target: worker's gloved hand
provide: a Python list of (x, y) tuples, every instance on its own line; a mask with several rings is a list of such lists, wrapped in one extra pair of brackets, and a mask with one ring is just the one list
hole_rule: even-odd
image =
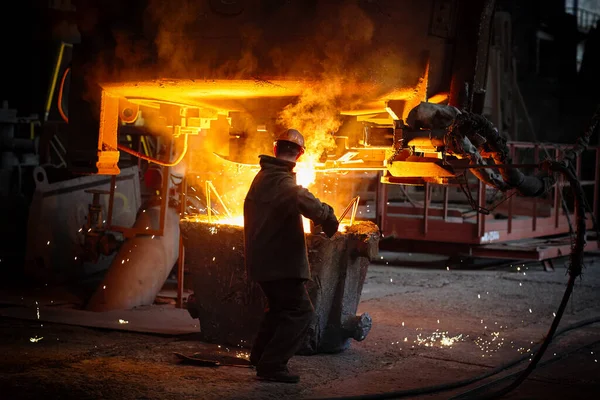
[(339, 226), (339, 223), (335, 217), (336, 216), (332, 214), (328, 219), (323, 222), (322, 227), (323, 231), (329, 238), (333, 237), (338, 230)]

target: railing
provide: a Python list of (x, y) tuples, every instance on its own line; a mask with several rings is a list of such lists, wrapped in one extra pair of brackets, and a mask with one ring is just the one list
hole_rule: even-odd
[[(470, 214), (451, 209), (448, 196), (449, 185), (443, 186), (443, 201), (432, 204), (431, 190), (434, 184), (425, 183), (422, 206), (408, 208), (403, 204), (388, 204), (387, 188), (385, 184), (379, 185), (378, 202), (378, 223), (386, 236), (395, 236), (401, 239), (421, 240), (439, 242), (480, 244), (563, 234), (570, 232), (574, 214), (569, 208), (568, 194), (563, 198), (563, 188), (569, 184), (560, 179), (543, 198), (522, 198), (517, 203), (517, 198), (510, 193), (506, 194), (500, 209), (507, 217), (498, 219), (494, 216), (481, 213)], [(586, 191), (592, 214), (597, 216), (599, 212), (600, 194), (600, 147), (591, 147), (576, 161), (576, 174)], [(537, 163), (545, 159), (559, 159), (565, 150), (571, 147), (566, 145), (522, 142), (510, 142), (509, 147), (514, 163)], [(486, 198), (487, 187), (478, 179), (475, 185), (467, 183), (467, 189), (471, 194), (476, 206), (480, 209), (490, 207)], [(589, 168), (581, 168), (583, 156), (590, 163)], [(524, 174), (532, 174), (539, 172), (523, 169)], [(547, 210), (542, 214), (542, 204), (547, 205)], [(592, 219), (587, 220), (591, 228)]]
[(576, 15), (579, 30), (585, 33), (589, 32), (591, 29), (595, 27), (600, 19), (600, 14), (595, 12), (580, 8), (567, 7), (566, 12), (569, 14)]

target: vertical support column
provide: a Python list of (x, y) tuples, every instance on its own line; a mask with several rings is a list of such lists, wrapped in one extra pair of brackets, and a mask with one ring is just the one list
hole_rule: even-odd
[[(142, 136), (137, 135), (137, 149), (138, 153), (142, 153), (143, 148), (142, 145)], [(138, 171), (142, 172), (142, 158), (138, 157), (137, 156), (137, 161)]]
[[(183, 239), (180, 232), (179, 239), (178, 253), (177, 272), (177, 291), (176, 308), (182, 308), (183, 306), (184, 275), (185, 269), (185, 249), (183, 243)], [(186, 176), (184, 173), (181, 184), (180, 201), (180, 219), (184, 217), (184, 215), (186, 208), (186, 203), (187, 181)]]
[[(576, 162), (576, 176), (579, 181), (581, 181), (581, 170), (582, 158), (583, 154), (581, 154), (577, 157)], [(577, 213), (577, 209), (575, 206), (573, 211), (574, 219), (576, 221), (578, 217)], [(569, 212), (568, 209), (567, 212)]]
[(166, 221), (166, 211), (168, 207), (169, 190), (170, 172), (170, 167), (163, 167), (163, 183), (161, 191), (161, 198), (160, 219), (159, 234), (161, 237), (164, 233), (164, 229)]
[(108, 207), (106, 223), (106, 226), (109, 230), (112, 225), (112, 218), (113, 212), (114, 200), (116, 181), (116, 175), (112, 175), (111, 178), (110, 183), (109, 196), (108, 203)]
[[(561, 209), (560, 204), (560, 197), (562, 189), (562, 174), (560, 174), (555, 184), (554, 201), (554, 216), (555, 228), (558, 228), (559, 224), (560, 210)], [(560, 155), (560, 150), (557, 148), (555, 152), (555, 160), (558, 160)]]
[(443, 197), (444, 197), (443, 204), (443, 218), (444, 222), (447, 222), (448, 210), (449, 190), (449, 186), (447, 185), (444, 186)]
[(101, 96), (100, 116), (99, 125), (99, 133), (97, 147), (97, 155), (96, 168), (98, 174), (111, 175), (116, 175), (120, 173), (118, 166), (119, 156), (118, 146), (119, 104), (119, 99), (102, 91)]
[[(537, 228), (537, 197), (533, 198), (532, 220), (532, 231), (535, 232)], [(534, 163), (537, 164), (539, 163), (539, 145), (535, 143), (534, 150)]]
[(387, 208), (388, 189), (387, 184), (380, 182), (383, 175), (382, 173), (378, 174), (377, 190), (376, 195), (377, 193), (376, 220), (381, 232), (384, 233), (385, 231)]
[[(471, 109), (471, 96), (475, 93), (483, 94), (482, 90), (487, 80), (488, 53), (493, 12), (495, 5), (495, 0), (459, 0), (457, 3), (456, 34), (454, 38), (452, 74), (450, 89), (449, 104), (458, 107), (466, 106), (472, 112), (479, 113), (483, 110)], [(469, 98), (463, 98), (465, 83), (471, 87)], [(480, 100), (479, 105), (484, 105)]]
[(598, 218), (598, 208), (600, 184), (600, 147), (597, 147), (595, 154), (595, 181), (594, 185), (593, 204), (593, 212), (595, 217)]
[[(164, 229), (166, 222), (166, 212), (169, 205), (169, 193), (170, 171), (170, 167), (162, 167), (163, 178), (162, 183), (161, 195), (160, 199), (161, 201), (159, 234), (161, 237), (164, 233)], [(170, 159), (172, 153), (173, 145), (173, 139), (170, 137), (167, 153)]]
[(423, 218), (423, 235), (427, 237), (428, 229), (428, 221), (429, 203), (430, 194), (429, 196), (430, 187), (430, 183), (429, 182), (425, 182), (424, 191), (425, 191), (424, 196)]
[[(478, 180), (478, 205), (480, 209), (485, 207), (486, 203), (485, 198), (486, 187), (482, 180)], [(485, 233), (485, 216), (482, 212), (478, 212), (477, 217), (477, 229), (478, 240), (479, 242)]]
[[(513, 202), (514, 196), (510, 196), (508, 200), (508, 215), (507, 228), (507, 232), (509, 235), (512, 233), (513, 211)], [(510, 155), (512, 162), (516, 164), (517, 163), (516, 158), (516, 152), (514, 144), (511, 143), (509, 146)]]

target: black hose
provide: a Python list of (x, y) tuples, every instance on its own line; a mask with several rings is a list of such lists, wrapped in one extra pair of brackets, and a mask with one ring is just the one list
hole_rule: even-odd
[[(475, 398), (480, 399), (491, 399), (500, 397), (508, 393), (516, 388), (529, 376), (543, 356), (554, 336), (570, 297), (575, 283), (575, 279), (581, 274), (583, 266), (583, 254), (585, 245), (586, 223), (586, 214), (584, 208), (584, 193), (580, 183), (570, 167), (569, 158), (560, 162), (546, 162), (550, 170), (562, 173), (568, 180), (574, 196), (575, 204), (575, 210), (577, 218), (576, 223), (576, 238), (571, 253), (569, 271), (569, 280), (564, 294), (553, 322), (540, 348), (535, 354), (532, 360), (526, 369), (519, 374), (515, 381), (506, 387), (496, 392)], [(583, 147), (581, 151), (586, 150)], [(573, 159), (577, 158), (576, 154)]]
[[(508, 375), (472, 389), (468, 391), (462, 393), (449, 399), (450, 400), (473, 399), (476, 397), (470, 397), (470, 396), (484, 390), (490, 386), (497, 384), (505, 380), (512, 378), (517, 375), (521, 373), (521, 371), (517, 371)], [(597, 341), (592, 343), (569, 351), (560, 355), (560, 357), (550, 359), (543, 362), (539, 363), (538, 368), (545, 366), (563, 359), (572, 354), (583, 349), (591, 347), (597, 345), (600, 341)]]
[[(575, 280), (582, 273), (586, 230), (586, 214), (584, 209), (585, 197), (582, 187), (574, 172), (574, 162), (587, 148), (590, 138), (600, 123), (600, 107), (598, 107), (588, 128), (578, 139), (573, 149), (566, 152), (562, 161), (545, 161), (542, 165), (546, 171), (563, 174), (569, 182), (574, 196), (574, 202), (577, 219), (576, 224), (576, 236), (570, 257), (569, 273), (570, 277), (561, 302), (555, 317), (546, 337), (527, 368), (521, 372), (515, 381), (505, 388), (481, 398), (495, 398), (505, 395), (520, 385), (529, 375), (533, 371), (554, 337), (559, 324), (573, 289)], [(462, 387), (496, 374), (524, 360), (518, 359), (477, 377), (444, 384), (408, 390), (369, 395), (362, 395), (350, 397), (340, 397), (336, 399), (361, 400), (389, 399), (428, 394)], [(547, 181), (555, 181), (552, 173)], [(324, 398), (320, 400), (332, 400), (337, 398)], [(533, 178), (542, 180), (539, 176)]]
[[(395, 399), (407, 397), (412, 397), (451, 390), (466, 386), (502, 372), (532, 357), (528, 353), (516, 359), (495, 368), (481, 375), (461, 380), (438, 385), (398, 391), (365, 395), (349, 396), (318, 398), (310, 398), (313, 400), (336, 400), (340, 399), (351, 400), (368, 400)], [(596, 317), (589, 319), (583, 320), (558, 330), (553, 337), (559, 337), (573, 330), (596, 323), (600, 323), (600, 317)], [(532, 348), (532, 352), (536, 352), (541, 344)]]

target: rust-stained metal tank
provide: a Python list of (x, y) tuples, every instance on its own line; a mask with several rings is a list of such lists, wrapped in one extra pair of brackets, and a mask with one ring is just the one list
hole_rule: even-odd
[[(185, 267), (191, 275), (192, 287), (195, 293), (188, 301), (188, 309), (193, 318), (199, 318), (202, 339), (208, 342), (244, 347), (250, 346), (262, 318), (265, 302), (259, 286), (246, 279), (244, 264), (243, 227), (185, 220), (181, 224), (181, 232), (186, 250)], [(378, 254), (379, 228), (371, 222), (357, 222), (329, 239), (319, 234), (307, 234), (307, 245), (312, 278), (307, 287), (315, 309), (315, 315), (304, 343), (298, 353), (308, 354), (340, 352), (349, 347), (350, 339), (363, 340), (371, 329), (371, 319), (368, 314), (356, 315), (362, 289), (370, 260)]]

